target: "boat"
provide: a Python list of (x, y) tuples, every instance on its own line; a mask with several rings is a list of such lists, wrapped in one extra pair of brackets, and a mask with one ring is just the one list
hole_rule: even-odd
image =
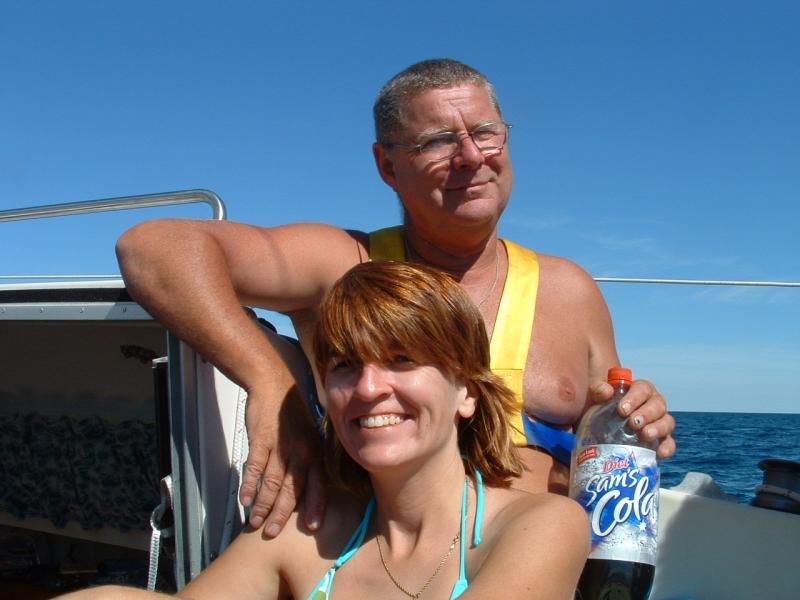
[[(224, 549), (246, 519), (237, 495), (247, 444), (244, 420), (246, 393), (158, 323), (128, 296), (120, 276), (27, 279), (16, 275), (12, 284), (0, 280), (0, 359), (0, 446), (4, 450), (0, 521), (0, 596), (12, 598), (49, 598), (77, 585), (127, 583), (165, 590), (181, 589)], [(722, 498), (707, 476), (692, 474), (679, 487), (661, 490), (658, 555), (652, 600), (757, 598), (788, 599), (800, 596), (800, 515), (789, 511), (796, 504), (800, 510), (799, 490), (766, 483), (763, 506), (746, 506)], [(209, 204), (214, 219), (225, 219), (225, 205), (215, 193), (205, 190), (184, 191), (0, 211), (0, 222), (199, 202)]]

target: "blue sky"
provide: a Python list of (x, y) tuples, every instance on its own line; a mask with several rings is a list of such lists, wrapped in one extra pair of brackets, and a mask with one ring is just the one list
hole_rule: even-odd
[[(378, 89), (394, 74), (420, 58), (456, 57), (484, 71), (497, 87), (507, 121), (515, 125), (510, 144), (516, 176), (512, 202), (502, 222), (501, 234), (541, 252), (566, 256), (598, 276), (800, 281), (798, 228), (800, 176), (800, 6), (796, 2), (670, 1), (440, 3), (298, 2), (4, 1), (0, 4), (0, 209), (193, 188), (211, 188), (226, 201), (231, 219), (266, 225), (317, 220), (365, 230), (396, 223), (399, 214), (394, 196), (378, 178), (371, 159), (371, 106)], [(615, 321), (622, 362), (658, 384), (675, 410), (800, 412), (800, 289), (716, 288), (602, 284)], [(123, 230), (141, 220), (161, 216), (208, 217), (208, 209), (199, 206), (0, 224), (0, 274), (116, 273), (112, 243)]]

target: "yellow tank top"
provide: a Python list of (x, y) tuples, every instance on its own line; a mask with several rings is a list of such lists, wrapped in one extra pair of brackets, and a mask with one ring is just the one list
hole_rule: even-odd
[[(539, 277), (539, 265), (536, 253), (507, 240), (502, 240), (508, 255), (508, 271), (490, 344), (491, 363), (490, 368), (496, 374), (502, 377), (517, 398), (516, 412), (512, 420), (513, 439), (516, 446), (526, 446), (525, 426), (523, 422), (523, 377), (532, 334)], [(370, 233), (370, 260), (405, 260), (405, 247), (401, 225), (380, 230)]]

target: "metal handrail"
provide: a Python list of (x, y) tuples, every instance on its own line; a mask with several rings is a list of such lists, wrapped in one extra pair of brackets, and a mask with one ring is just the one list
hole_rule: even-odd
[(198, 189), (163, 193), (121, 197), (41, 206), (0, 211), (0, 222), (61, 216), (151, 207), (197, 203), (206, 203), (212, 208), (214, 220), (226, 220), (226, 207), (217, 194), (209, 190)]
[[(594, 277), (594, 280), (599, 283), (632, 283), (655, 284), (671, 284), (721, 286), (749, 286), (772, 287), (800, 287), (800, 282), (741, 281), (725, 280), (699, 280), (677, 279), (633, 278)], [(0, 275), (0, 279), (17, 280), (68, 280), (85, 279), (90, 280), (121, 279), (121, 274), (98, 274), (96, 275)]]
[[(633, 278), (593, 277), (597, 283), (628, 283), (661, 284), (706, 285), (711, 286), (715, 285), (738, 286), (783, 287), (800, 287), (800, 282), (741, 281), (727, 280), (702, 280), (680, 279)], [(47, 279), (58, 280), (91, 279), (89, 280), (117, 279), (122, 278), (120, 274), (101, 274), (96, 275), (0, 275), (0, 279), (19, 280), (29, 279), (34, 280), (40, 280)]]
[(67, 281), (82, 280), (88, 280), (92, 281), (101, 280), (112, 280), (121, 279), (121, 274), (98, 274), (96, 275), (0, 275), (0, 280), (34, 280), (38, 281), (43, 280), (63, 280)]
[(694, 285), (714, 285), (737, 286), (787, 287), (800, 287), (800, 282), (741, 281), (727, 280), (705, 280), (683, 279), (630, 278), (601, 277), (595, 277), (594, 280), (599, 283), (603, 282), (608, 283), (626, 283), (669, 284)]

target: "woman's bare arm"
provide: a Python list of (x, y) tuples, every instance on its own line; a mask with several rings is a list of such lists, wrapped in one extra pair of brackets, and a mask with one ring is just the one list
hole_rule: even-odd
[(475, 599), (505, 599), (572, 600), (578, 580), (589, 551), (589, 524), (584, 510), (575, 502), (567, 498), (551, 494), (537, 494), (525, 499), (522, 507), (514, 507), (514, 517), (504, 520), (488, 555), (471, 581), (468, 590), (460, 597), (464, 600)]

